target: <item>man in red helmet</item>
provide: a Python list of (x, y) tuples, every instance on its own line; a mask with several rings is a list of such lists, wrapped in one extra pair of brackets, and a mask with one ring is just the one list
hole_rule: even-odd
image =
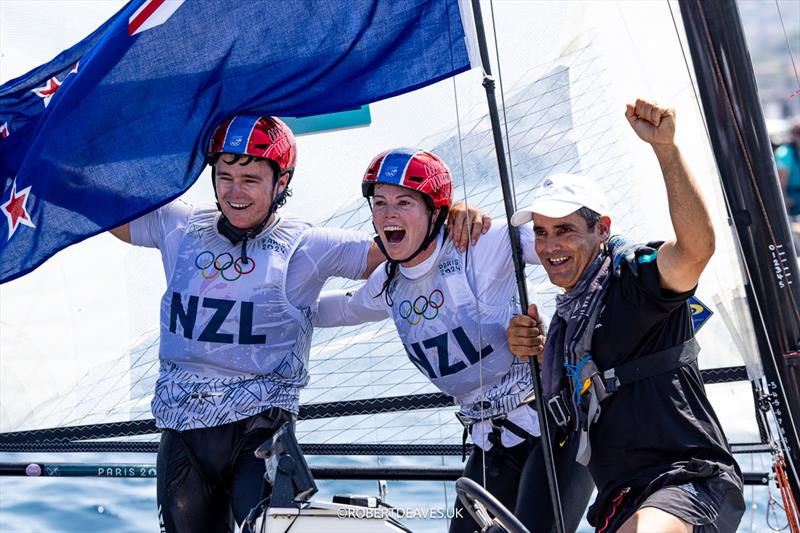
[[(157, 495), (162, 532), (232, 531), (271, 490), (263, 481), (265, 464), (252, 453), (285, 422), (292, 422), (299, 409), (299, 390), (308, 383), (308, 359), (317, 297), (327, 278), (335, 276), (356, 279), (366, 277), (384, 259), (369, 235), (340, 229), (316, 228), (304, 221), (281, 216), (277, 209), (285, 203), (296, 160), (296, 142), (290, 129), (276, 117), (237, 116), (223, 122), (213, 134), (208, 152), (218, 207), (194, 207), (177, 200), (111, 232), (120, 239), (136, 245), (159, 248), (168, 284), (161, 303), (160, 371), (151, 408), (162, 434), (157, 463)], [(483, 218), (473, 212), (470, 220)]]

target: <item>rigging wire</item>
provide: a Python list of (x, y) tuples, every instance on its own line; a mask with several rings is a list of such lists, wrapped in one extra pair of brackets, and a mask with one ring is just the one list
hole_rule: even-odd
[[(692, 71), (682, 39), (680, 37), (680, 31), (677, 24), (676, 17), (671, 4), (670, 0), (665, 0), (669, 10), (671, 18), (686, 70), (688, 75), (699, 117), (700, 117), (707, 139), (711, 139), (710, 130), (705, 116), (702, 111), (702, 107), (700, 103), (700, 98), (694, 77), (691, 75)], [(723, 191), (723, 197), (725, 197), (724, 190)]]
[[(452, 80), (456, 118), (460, 164), (460, 171), (465, 205), (468, 201), (468, 194), (465, 176), (465, 170), (462, 141), (462, 134), (458, 101), (458, 95), (455, 77)], [(477, 287), (474, 269), (469, 270), (469, 257), (471, 249), (471, 221), (467, 220), (467, 246), (465, 254), (465, 275), (472, 275), (471, 283), (473, 292), (477, 292)], [(475, 296), (478, 345), (479, 352), (483, 350), (483, 346), (481, 330), (481, 316), (480, 303), (476, 294)], [(484, 393), (483, 368), (483, 354), (479, 353), (478, 361), (479, 379), (479, 398), (483, 399)], [(486, 474), (486, 453), (479, 447), (481, 451), (482, 471), (482, 485), (485, 489), (487, 485)], [(481, 410), (481, 424), (485, 421), (483, 408)], [(483, 441), (485, 435), (481, 434), (480, 438)]]
[[(450, 508), (449, 500), (448, 483), (442, 482), (443, 495), (445, 510)], [(443, 440), (442, 430), (443, 424), (442, 419), (441, 421), (442, 411), (437, 409), (437, 414), (439, 435), (440, 441)], [(451, 518), (446, 514), (445, 518), (447, 525), (449, 531), (451, 524)], [(440, 455), (440, 462), (442, 467), (445, 467), (445, 459), (444, 455)]]
[[(527, 307), (527, 296), (526, 283), (519, 239), (519, 231), (510, 226), (510, 219), (513, 212), (511, 188), (508, 182), (508, 172), (503, 138), (500, 130), (499, 115), (495, 98), (495, 86), (491, 71), (488, 47), (486, 41), (479, 0), (472, 0), (471, 4), (476, 25), (476, 31), (484, 72), (482, 84), (485, 90), (489, 109), (489, 115), (492, 126), (492, 135), (499, 168), (500, 181), (503, 193), (506, 217), (509, 222), (509, 238), (511, 242), (515, 277), (520, 298), (520, 307), (525, 311)], [(543, 443), (544, 458), (547, 472), (549, 493), (554, 513), (556, 531), (560, 533), (565, 528), (558, 486), (549, 425), (547, 416), (542, 416), (540, 420), (542, 432), (541, 442)], [(530, 363), (533, 388), (536, 393), (537, 410), (541, 413), (545, 412), (538, 373), (539, 368), (536, 358), (530, 358)]]
[[(451, 77), (454, 97), (454, 108), (456, 115), (456, 121), (458, 141), (460, 171), (465, 205), (468, 205), (468, 193), (465, 175), (465, 171), (460, 113), (458, 102), (458, 94), (456, 81), (456, 77)], [(483, 406), (482, 402), (484, 389), (483, 372), (483, 346), (481, 330), (481, 322), (480, 303), (475, 293), (478, 346), (479, 353), (478, 357), (479, 383), (479, 397)], [(472, 229), (471, 220), (467, 220), (467, 242), (465, 256), (464, 275), (467, 276), (469, 272), (469, 258), (471, 249)], [(484, 450), (479, 447), (481, 456), (482, 484), (484, 490), (487, 486), (486, 471), (486, 454)], [(473, 293), (477, 292), (477, 288), (474, 270), (472, 272), (472, 283)], [(448, 38), (452, 45), (452, 36), (448, 25)], [(481, 408), (481, 423), (484, 423), (484, 410)], [(452, 57), (452, 46), (450, 46), (451, 54)]]
[[(750, 515), (750, 532), (753, 533), (755, 530), (755, 517), (757, 509), (757, 502), (755, 498), (755, 487), (751, 486), (750, 489), (751, 512)], [(751, 468), (750, 466), (750, 471), (753, 471), (755, 467), (755, 458), (753, 454), (750, 457)]]
[(494, 12), (494, 0), (490, 0), (490, 11), (497, 67), (499, 89), (501, 100), (501, 108), (502, 112), (504, 129), (507, 142), (507, 154), (510, 182), (512, 193), (512, 203), (516, 209), (516, 196), (513, 162), (511, 156), (511, 141), (508, 129), (508, 124), (507, 117), (501, 64), (500, 60), (499, 47), (496, 25), (496, 20)]
[(775, 0), (775, 4), (776, 8), (781, 24), (784, 36), (786, 41), (787, 49), (789, 53), (792, 66), (794, 71), (798, 86), (798, 90), (800, 90), (800, 74), (798, 74), (798, 70), (792, 52), (791, 46), (787, 32), (785, 26), (779, 4), (777, 0)]

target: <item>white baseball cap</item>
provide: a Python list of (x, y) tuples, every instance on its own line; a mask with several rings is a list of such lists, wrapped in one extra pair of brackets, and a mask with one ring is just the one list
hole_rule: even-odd
[(607, 202), (604, 193), (593, 181), (586, 177), (573, 174), (560, 173), (548, 176), (534, 191), (534, 198), (531, 205), (514, 213), (511, 218), (512, 225), (520, 226), (532, 221), (534, 212), (554, 219), (566, 216), (583, 207), (588, 208), (602, 215), (608, 214)]

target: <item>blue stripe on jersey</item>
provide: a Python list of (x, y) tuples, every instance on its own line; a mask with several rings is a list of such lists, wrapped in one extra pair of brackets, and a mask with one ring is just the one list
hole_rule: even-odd
[(244, 153), (246, 149), (251, 134), (257, 122), (258, 117), (237, 116), (231, 122), (228, 127), (225, 137), (223, 146), (221, 152), (240, 153)]
[(379, 183), (401, 184), (407, 167), (413, 157), (419, 150), (411, 148), (397, 148), (386, 155), (379, 170), (375, 181)]

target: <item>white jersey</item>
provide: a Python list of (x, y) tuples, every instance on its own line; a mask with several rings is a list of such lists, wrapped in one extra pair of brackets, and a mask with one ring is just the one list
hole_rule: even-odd
[(211, 208), (194, 209), (179, 200), (131, 223), (133, 244), (158, 247), (161, 251), (168, 285), (161, 303), (160, 372), (152, 405), (157, 426), (180, 430), (214, 426), (242, 419), (274, 406), (298, 413), (299, 389), (308, 383), (308, 361), (315, 301), (325, 280), (334, 274), (356, 279), (364, 271), (370, 243), (368, 236), (355, 232), (317, 228), (299, 220), (279, 217), (256, 237), (247, 241), (247, 262), (241, 256), (241, 244), (234, 245), (217, 231), (218, 210)]
[[(513, 356), (508, 349), (506, 329), (513, 314), (520, 312), (510, 246), (506, 224), (497, 224), (478, 240), (468, 255), (458, 250), (451, 241), (439, 238), (435, 253), (423, 263), (414, 267), (401, 267), (389, 290), (389, 298), (377, 297), (387, 277), (384, 269), (377, 269), (355, 294), (336, 291), (323, 293), (316, 325), (325, 326), (352, 324), (392, 317), (410, 361), (442, 391), (454, 397), (462, 414), (476, 421), (504, 414), (534, 435), (539, 435), (537, 413), (519, 403), (533, 390), (529, 364)], [(539, 262), (532, 250), (533, 236), (530, 226), (522, 229), (523, 257), (528, 262)], [(492, 445), (483, 438), (486, 428), (479, 427), (477, 434), (473, 428), (473, 439), (486, 450)], [(522, 440), (504, 431), (503, 442), (511, 447)]]

